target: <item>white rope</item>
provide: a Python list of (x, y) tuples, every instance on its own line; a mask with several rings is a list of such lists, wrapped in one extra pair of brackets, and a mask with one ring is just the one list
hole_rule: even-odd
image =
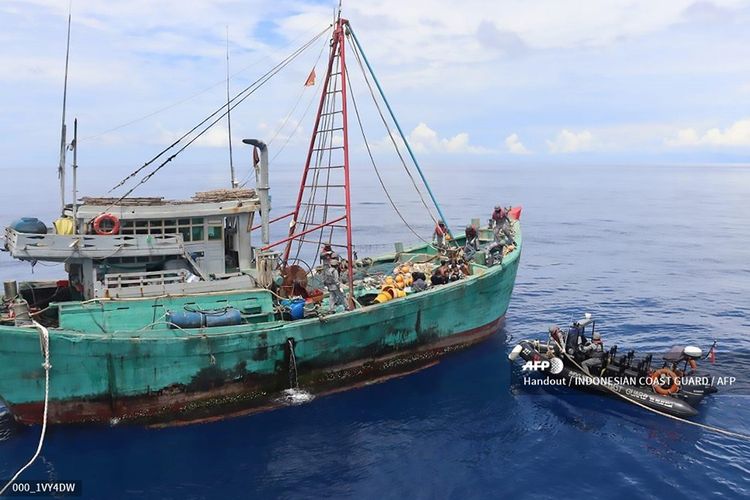
[(5, 492), (18, 478), (25, 470), (31, 466), (38, 457), (42, 449), (46, 432), (48, 411), (49, 389), (49, 374), (51, 367), (49, 360), (49, 332), (44, 326), (34, 321), (33, 324), (39, 330), (40, 336), (40, 345), (44, 360), (43, 367), (45, 371), (45, 388), (44, 401), (43, 420), (41, 433), (36, 451), (32, 457), (7, 483), (0, 492), (1, 497)]
[[(692, 421), (652, 408), (637, 401), (615, 390), (606, 383), (602, 385), (614, 394), (636, 405), (654, 413), (664, 416), (677, 421), (705, 429), (709, 431), (718, 433), (739, 439), (750, 441), (750, 435), (748, 435)], [(553, 339), (557, 345), (561, 348), (563, 355), (568, 359), (580, 370), (584, 373), (588, 372), (580, 365), (568, 354), (560, 343)]]

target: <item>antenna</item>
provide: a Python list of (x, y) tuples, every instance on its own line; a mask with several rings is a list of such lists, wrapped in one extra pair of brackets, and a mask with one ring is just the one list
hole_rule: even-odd
[(65, 62), (64, 85), (62, 109), (61, 130), (60, 155), (58, 170), (58, 175), (60, 182), (61, 216), (65, 211), (65, 169), (67, 144), (66, 139), (66, 128), (65, 117), (66, 111), (67, 89), (69, 58), (71, 23), (72, 0), (69, 8), (69, 12), (67, 30), (66, 55)]
[(236, 178), (233, 162), (232, 142), (230, 104), (231, 101), (230, 96), (230, 67), (229, 44), (229, 28), (227, 24), (226, 29), (226, 83), (227, 105), (228, 140), (230, 170), (231, 176), (231, 184), (232, 188), (238, 188), (238, 182)]

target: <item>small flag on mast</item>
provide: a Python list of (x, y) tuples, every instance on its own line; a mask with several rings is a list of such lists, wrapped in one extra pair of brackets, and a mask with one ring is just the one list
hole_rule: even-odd
[(306, 87), (315, 85), (315, 79), (316, 77), (315, 68), (313, 68), (308, 77), (304, 85)]

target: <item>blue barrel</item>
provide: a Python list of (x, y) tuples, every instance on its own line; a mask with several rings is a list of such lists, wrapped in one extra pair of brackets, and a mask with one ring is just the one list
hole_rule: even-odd
[(293, 300), (289, 306), (290, 308), (290, 315), (292, 320), (298, 320), (304, 318), (304, 307), (305, 303), (304, 299), (297, 299)]
[(186, 311), (171, 311), (167, 313), (167, 320), (170, 324), (170, 328), (184, 328), (182, 329), (201, 328), (203, 325), (203, 314), (198, 312)]
[(203, 313), (205, 320), (205, 326), (208, 327), (238, 325), (242, 323), (242, 319), (240, 311), (234, 308), (230, 308), (225, 311), (214, 313)]
[(36, 234), (47, 234), (47, 228), (45, 224), (37, 218), (31, 217), (23, 217), (11, 223), (10, 227), (19, 233)]

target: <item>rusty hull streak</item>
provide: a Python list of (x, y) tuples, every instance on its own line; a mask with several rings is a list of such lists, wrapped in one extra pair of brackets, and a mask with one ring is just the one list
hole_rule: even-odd
[[(210, 422), (267, 411), (288, 406), (277, 400), (280, 391), (286, 388), (286, 374), (282, 376), (245, 376), (241, 381), (217, 383), (219, 379), (193, 381), (190, 393), (185, 386), (173, 386), (149, 395), (130, 397), (105, 397), (94, 400), (83, 400), (49, 403), (49, 422), (59, 424), (93, 423), (108, 424), (116, 423), (142, 424), (154, 427), (168, 427)], [(380, 357), (317, 370), (300, 376), (302, 387), (321, 397), (405, 376), (436, 365), (443, 355), (469, 347), (490, 337), (502, 327), (505, 317), (503, 316), (486, 325), (445, 338), (438, 342), (424, 344), (407, 352), (394, 353)], [(43, 401), (11, 406), (10, 410), (18, 422), (26, 424), (39, 424), (43, 410)]]

